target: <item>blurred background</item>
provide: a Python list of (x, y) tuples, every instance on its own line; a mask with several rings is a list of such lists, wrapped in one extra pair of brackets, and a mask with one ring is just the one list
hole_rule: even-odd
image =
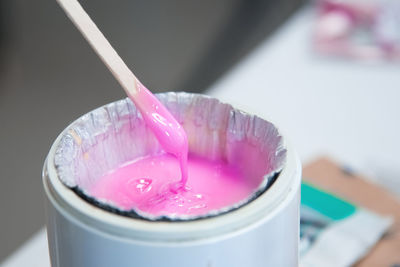
[[(52, 142), (65, 126), (78, 117), (94, 108), (124, 97), (124, 92), (59, 7), (55, 0), (32, 1), (16, 0), (2, 0), (0, 4), (0, 184), (0, 262), (44, 225), (44, 198), (42, 190), (41, 171), (44, 160)], [(299, 0), (267, 1), (258, 0), (182, 1), (177, 0), (163, 1), (132, 1), (84, 0), (82, 4), (127, 64), (147, 87), (154, 92), (169, 91), (183, 91), (202, 92), (280, 26), (305, 1)]]

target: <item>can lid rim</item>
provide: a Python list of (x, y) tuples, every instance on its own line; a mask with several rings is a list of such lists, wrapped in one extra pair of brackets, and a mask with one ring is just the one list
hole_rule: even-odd
[[(294, 198), (299, 188), (301, 177), (301, 164), (296, 153), (286, 139), (285, 146), (287, 150), (285, 166), (275, 183), (263, 194), (248, 204), (236, 210), (213, 217), (192, 221), (165, 222), (161, 221), (146, 221), (122, 216), (106, 211), (87, 202), (81, 198), (59, 180), (53, 161), (46, 160), (43, 172), (43, 181), (47, 197), (54, 207), (66, 218), (90, 230), (116, 238), (128, 239), (143, 242), (178, 243), (187, 241), (210, 242), (215, 238), (237, 234), (242, 231), (250, 229), (270, 219), (277, 213), (283, 210), (286, 205)], [(53, 147), (49, 152), (48, 159), (55, 155)]]

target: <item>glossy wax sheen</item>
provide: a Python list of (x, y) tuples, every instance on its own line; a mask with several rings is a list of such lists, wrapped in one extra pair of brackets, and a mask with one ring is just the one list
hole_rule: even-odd
[(189, 178), (185, 187), (174, 190), (170, 186), (180, 180), (180, 167), (176, 158), (168, 154), (162, 154), (143, 158), (125, 164), (103, 176), (93, 187), (89, 189), (91, 195), (98, 199), (104, 200), (123, 210), (130, 210), (134, 209), (154, 216), (195, 215), (202, 216), (213, 210), (218, 210), (222, 208), (231, 206), (245, 199), (255, 191), (258, 185), (254, 180), (248, 179), (236, 168), (222, 161), (213, 161), (196, 157), (188, 157), (188, 168)]
[(143, 118), (146, 124), (151, 130), (165, 151), (175, 156), (179, 160), (181, 172), (180, 176), (181, 178), (179, 182), (180, 186), (184, 187), (188, 178), (187, 164), (188, 150), (188, 141), (186, 133), (183, 128), (179, 123), (160, 101), (145, 87), (137, 80), (136, 82), (137, 88), (137, 93), (133, 99)]

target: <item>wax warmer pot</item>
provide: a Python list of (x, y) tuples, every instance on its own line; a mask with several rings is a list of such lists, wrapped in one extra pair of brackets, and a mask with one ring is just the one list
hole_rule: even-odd
[(52, 266), (120, 266), (169, 266), (173, 267), (250, 266), (298, 266), (299, 216), (301, 165), (294, 150), (271, 123), (259, 118), (242, 112), (207, 96), (184, 93), (167, 93), (157, 95), (183, 126), (188, 134), (190, 152), (211, 159), (224, 159), (230, 164), (240, 164), (243, 170), (250, 173), (249, 177), (262, 177), (256, 191), (247, 199), (233, 206), (200, 217), (162, 218), (147, 218), (134, 210), (126, 211), (91, 197), (85, 189), (105, 172), (124, 162), (153, 153), (159, 153), (162, 149), (146, 127), (142, 119), (129, 99), (121, 100), (97, 109), (81, 117), (66, 128), (54, 142), (44, 166), (43, 179), (47, 200), (47, 227), (50, 255)]

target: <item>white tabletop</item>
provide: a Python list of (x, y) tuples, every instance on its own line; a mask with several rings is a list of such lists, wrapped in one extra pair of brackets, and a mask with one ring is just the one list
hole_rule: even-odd
[(0, 266), (3, 267), (23, 267), (27, 266), (32, 267), (50, 267), (49, 255), (48, 250), (47, 238), (45, 229), (43, 228), (35, 234), (3, 262)]
[[(398, 152), (400, 145), (400, 65), (384, 63), (370, 64), (320, 58), (312, 53), (310, 43), (311, 28), (313, 20), (313, 12), (309, 7), (299, 12), (273, 36), (261, 44), (253, 53), (243, 60), (209, 89), (207, 94), (221, 99), (245, 110), (271, 120), (287, 135), (297, 150), (304, 163), (320, 155), (326, 155), (348, 164), (357, 170), (380, 178), (376, 180), (394, 189), (393, 184), (399, 184), (396, 177), (400, 177), (400, 159)], [(43, 267), (49, 266), (46, 236), (43, 228), (5, 261), (1, 266), (6, 267), (22, 266)]]

